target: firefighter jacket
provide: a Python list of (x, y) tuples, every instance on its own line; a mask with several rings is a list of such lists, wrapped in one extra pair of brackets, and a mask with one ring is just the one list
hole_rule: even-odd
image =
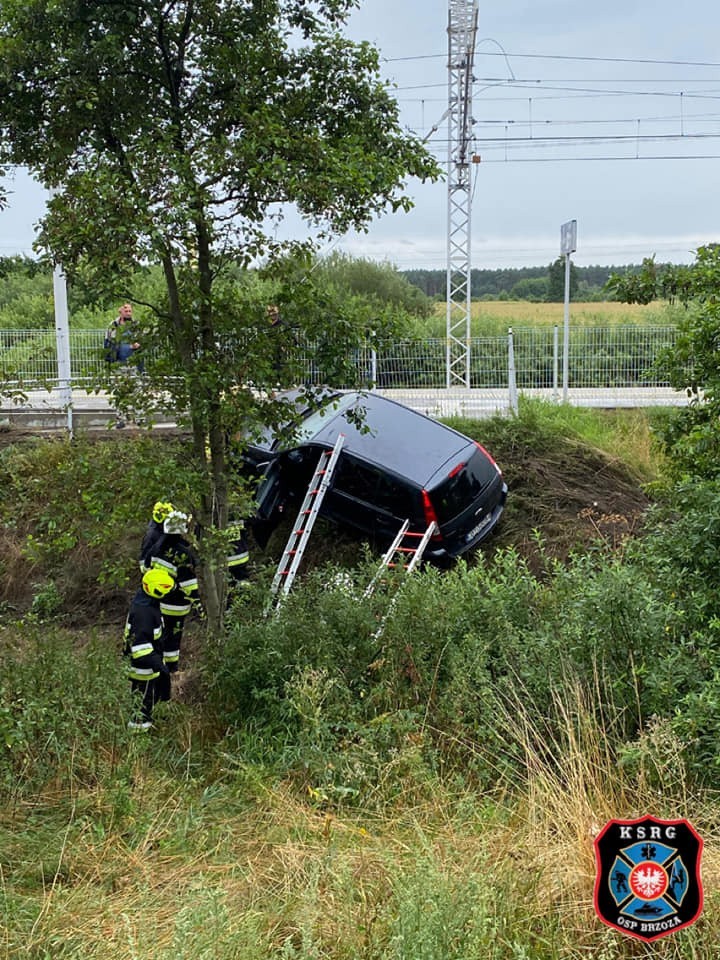
[(129, 678), (138, 682), (154, 680), (165, 670), (163, 662), (161, 637), (163, 629), (163, 621), (160, 609), (160, 601), (151, 597), (140, 587), (133, 598), (126, 622), (124, 634), (124, 653), (129, 659)]
[(247, 564), (249, 560), (249, 552), (247, 539), (245, 531), (245, 524), (243, 520), (231, 520), (228, 524), (227, 529), (232, 539), (231, 540), (227, 563), (229, 570), (232, 572), (237, 568)]
[(150, 518), (143, 539), (140, 550), (139, 563), (142, 574), (149, 568), (146, 564), (146, 558), (152, 555), (152, 551), (161, 538), (164, 536), (163, 523)]
[(191, 611), (193, 599), (197, 598), (198, 584), (196, 573), (197, 559), (191, 547), (181, 534), (164, 534), (150, 544), (141, 560), (144, 569), (159, 568), (167, 570), (176, 581), (176, 587), (160, 600), (160, 609), (163, 616), (184, 617)]

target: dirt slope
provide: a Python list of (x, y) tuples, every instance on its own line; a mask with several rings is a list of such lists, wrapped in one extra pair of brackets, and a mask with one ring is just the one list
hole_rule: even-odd
[(639, 533), (643, 514), (649, 503), (640, 483), (621, 461), (614, 460), (601, 451), (564, 441), (551, 451), (535, 452), (527, 449), (524, 456), (503, 461), (504, 472), (509, 491), (505, 518), (495, 540), (496, 545), (512, 545), (532, 561), (537, 555), (534, 531), (540, 531), (548, 555), (564, 561), (571, 550), (589, 545), (593, 541), (602, 540), (612, 548), (619, 548), (627, 537)]

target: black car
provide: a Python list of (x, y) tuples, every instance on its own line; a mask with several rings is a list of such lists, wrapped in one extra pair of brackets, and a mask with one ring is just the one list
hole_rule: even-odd
[(328, 394), (314, 404), (302, 393), (287, 395), (297, 413), (291, 441), (287, 431), (266, 431), (261, 439), (243, 447), (242, 460), (260, 479), (257, 490), (258, 513), (254, 525), (257, 540), (265, 541), (285, 505), (303, 500), (322, 451), (332, 449), (341, 433), (345, 438), (331, 481), (319, 514), (336, 523), (354, 528), (381, 546), (390, 544), (407, 518), (412, 532), (423, 533), (433, 520), (439, 531), (428, 544), (424, 557), (437, 562), (455, 558), (477, 547), (495, 528), (503, 512), (507, 491), (500, 469), (487, 451), (478, 443), (446, 425), (376, 393), (345, 392)]

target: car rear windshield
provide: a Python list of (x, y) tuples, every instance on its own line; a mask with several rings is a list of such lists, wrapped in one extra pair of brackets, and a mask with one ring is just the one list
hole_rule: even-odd
[(479, 449), (467, 463), (461, 464), (452, 470), (446, 480), (429, 493), (440, 525), (449, 521), (474, 505), (484, 489), (497, 475), (497, 470)]

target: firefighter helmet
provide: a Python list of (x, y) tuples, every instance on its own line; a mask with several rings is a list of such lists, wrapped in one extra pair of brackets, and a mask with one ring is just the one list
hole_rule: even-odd
[(174, 509), (173, 503), (166, 501), (158, 501), (153, 505), (152, 516), (153, 520), (158, 523), (163, 523), (166, 518)]
[(163, 524), (163, 531), (167, 534), (183, 534), (187, 533), (189, 524), (189, 518), (188, 514), (173, 509), (166, 517)]
[(175, 580), (166, 570), (158, 568), (153, 568), (145, 572), (142, 579), (143, 590), (150, 596), (156, 599), (161, 599), (175, 587)]

